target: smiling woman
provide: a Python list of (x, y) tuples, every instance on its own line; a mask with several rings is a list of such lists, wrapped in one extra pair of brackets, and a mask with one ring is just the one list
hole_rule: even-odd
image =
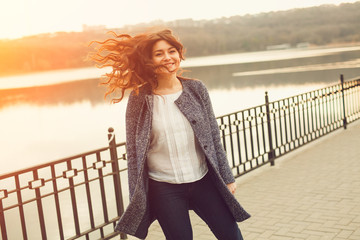
[[(165, 40), (161, 40), (154, 44), (153, 49), (153, 53), (152, 58), (155, 64), (156, 65), (163, 66), (165, 67), (164, 71), (172, 72), (176, 72), (179, 68), (180, 64), (180, 55), (176, 48), (171, 45), (166, 41)], [(158, 74), (161, 74), (162, 71), (159, 71)]]
[(208, 92), (204, 84), (198, 80), (182, 77), (178, 74), (183, 57), (183, 46), (169, 29), (156, 32), (139, 34), (135, 36), (114, 34), (115, 38), (101, 42), (97, 52), (91, 57), (102, 66), (111, 66), (113, 71), (107, 74), (108, 95), (119, 89), (121, 93), (120, 97), (112, 100), (120, 103), (126, 89), (132, 89), (128, 101), (126, 112), (126, 142), (130, 203), (114, 229), (123, 232), (143, 239), (147, 236), (149, 226), (157, 219), (167, 240), (193, 240), (192, 229), (188, 210), (193, 209), (208, 225), (218, 240), (243, 240), (238, 223), (250, 217), (235, 198), (236, 183), (220, 139), (220, 133)]
[[(157, 88), (161, 81), (156, 78), (158, 74), (160, 78), (164, 73), (165, 68), (169, 71), (171, 70), (176, 75), (180, 63), (180, 59), (184, 59), (183, 54), (183, 46), (172, 34), (171, 30), (164, 30), (153, 33), (148, 33), (140, 34), (134, 37), (126, 34), (117, 35), (113, 33), (115, 38), (110, 38), (103, 42), (94, 41), (93, 43), (97, 43), (101, 45), (95, 53), (90, 54), (91, 59), (100, 64), (100, 68), (111, 66), (112, 72), (105, 74), (107, 81), (103, 83), (108, 85), (109, 90), (106, 95), (112, 94), (117, 90), (121, 91), (120, 97), (112, 99), (113, 102), (118, 102), (122, 100), (125, 90), (130, 89), (134, 89), (137, 93), (139, 88), (146, 84), (150, 85), (153, 90)], [(170, 60), (169, 56), (173, 57)], [(176, 62), (176, 64), (171, 64)]]

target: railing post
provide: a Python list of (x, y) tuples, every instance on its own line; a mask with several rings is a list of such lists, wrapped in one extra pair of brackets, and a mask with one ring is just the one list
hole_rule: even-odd
[[(4, 212), (3, 208), (2, 199), (0, 199), (0, 222), (1, 234), (2, 240), (6, 240), (8, 239), (7, 236), (6, 226), (5, 221)], [(4, 196), (0, 196), (2, 198), (8, 197), (5, 195), (6, 193), (4, 190), (3, 192)]]
[[(111, 126), (108, 130), (108, 134), (109, 148), (112, 165), (113, 179), (115, 194), (116, 200), (117, 212), (118, 216), (121, 216), (124, 212), (124, 208), (122, 191), (121, 184), (119, 169), (118, 158), (116, 146), (116, 141), (115, 137), (114, 130)], [(120, 239), (127, 239), (127, 235), (123, 233), (120, 234)]]
[(343, 125), (344, 129), (347, 129), (347, 120), (346, 116), (345, 101), (344, 83), (344, 79), (343, 74), (340, 75), (341, 85), (342, 98), (343, 104)]
[(275, 162), (274, 164), (275, 153), (273, 148), (272, 139), (272, 133), (271, 128), (270, 115), (269, 104), (268, 93), (266, 90), (265, 95), (265, 101), (266, 109), (267, 123), (268, 135), (269, 147), (269, 151), (268, 156), (270, 163), (271, 166), (274, 166)]

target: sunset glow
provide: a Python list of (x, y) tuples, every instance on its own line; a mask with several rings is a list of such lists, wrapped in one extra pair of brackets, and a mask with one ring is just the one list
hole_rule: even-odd
[(9, 38), (18, 38), (24, 36), (50, 32), (67, 31), (82, 31), (83, 24), (92, 26), (97, 25), (103, 25), (109, 27), (121, 27), (125, 25), (158, 20), (168, 21), (178, 19), (184, 19), (188, 18), (199, 19), (209, 19), (239, 15), (252, 14), (256, 13), (307, 7), (325, 4), (338, 4), (348, 2), (357, 2), (353, 0), (348, 1), (334, 0), (308, 0), (298, 1), (276, 0), (265, 0), (241, 1), (235, 0), (213, 1), (207, 1), (203, 0), (195, 1), (185, 0), (174, 4), (164, 0), (156, 0), (152, 1), (142, 0), (106, 0), (102, 1), (86, 0), (64, 0), (60, 1), (50, 0), (14, 0), (2, 2), (0, 10), (0, 39)]

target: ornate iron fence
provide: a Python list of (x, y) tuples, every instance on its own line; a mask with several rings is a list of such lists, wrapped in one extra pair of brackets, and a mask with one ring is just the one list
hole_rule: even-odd
[[(114, 130), (110, 127), (108, 136), (109, 140), (109, 147), (99, 149), (78, 155), (0, 176), (0, 218), (1, 236), (3, 240), (14, 239), (108, 239), (119, 234), (113, 232), (115, 224), (123, 212), (124, 206), (121, 182), (126, 183), (124, 173), (126, 169), (126, 158), (125, 143), (115, 144)], [(126, 234), (121, 234), (122, 239), (126, 238)]]
[[(125, 143), (117, 144), (111, 127), (108, 136), (110, 146), (78, 155), (0, 176), (0, 224), (2, 240), (13, 239), (109, 239), (119, 236), (113, 230), (116, 222), (123, 212), (128, 200)], [(341, 75), (341, 83), (306, 93), (272, 102), (269, 102), (267, 92), (265, 96), (265, 104), (226, 115), (217, 118), (224, 147), (234, 174), (237, 177), (268, 163), (274, 165), (276, 158), (302, 146), (341, 127), (346, 128), (347, 124), (360, 118), (360, 78), (344, 82)], [(120, 239), (126, 239), (126, 234), (120, 234)]]
[(299, 147), (331, 132), (341, 127), (346, 128), (347, 124), (354, 121), (360, 117), (360, 79), (358, 78), (345, 82), (341, 74), (341, 83), (324, 88), (309, 92), (272, 102), (269, 102), (267, 91), (265, 94), (265, 104), (226, 115), (217, 118), (223, 143), (229, 159), (234, 175), (238, 177), (267, 163), (274, 165), (274, 160), (279, 157)]

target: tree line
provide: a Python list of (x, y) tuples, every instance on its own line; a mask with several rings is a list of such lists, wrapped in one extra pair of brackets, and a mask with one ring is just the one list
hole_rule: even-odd
[(305, 42), (314, 45), (325, 45), (342, 43), (360, 43), (360, 2), (342, 4), (338, 6), (330, 5), (283, 11), (271, 12), (250, 15), (226, 17), (212, 20), (199, 20), (185, 19), (168, 22), (162, 22), (132, 25), (117, 29), (89, 30), (81, 32), (61, 32), (24, 37), (19, 39), (9, 40), (0, 40), (0, 75), (5, 75), (57, 69), (74, 68), (89, 66), (94, 66), (92, 62), (86, 61), (87, 54), (94, 49), (88, 46), (92, 40), (103, 40), (112, 36), (105, 33), (112, 30), (118, 33), (127, 33), (132, 34), (158, 24), (170, 27), (183, 43), (186, 49), (186, 57), (265, 50), (269, 46), (287, 43), (292, 46)]

